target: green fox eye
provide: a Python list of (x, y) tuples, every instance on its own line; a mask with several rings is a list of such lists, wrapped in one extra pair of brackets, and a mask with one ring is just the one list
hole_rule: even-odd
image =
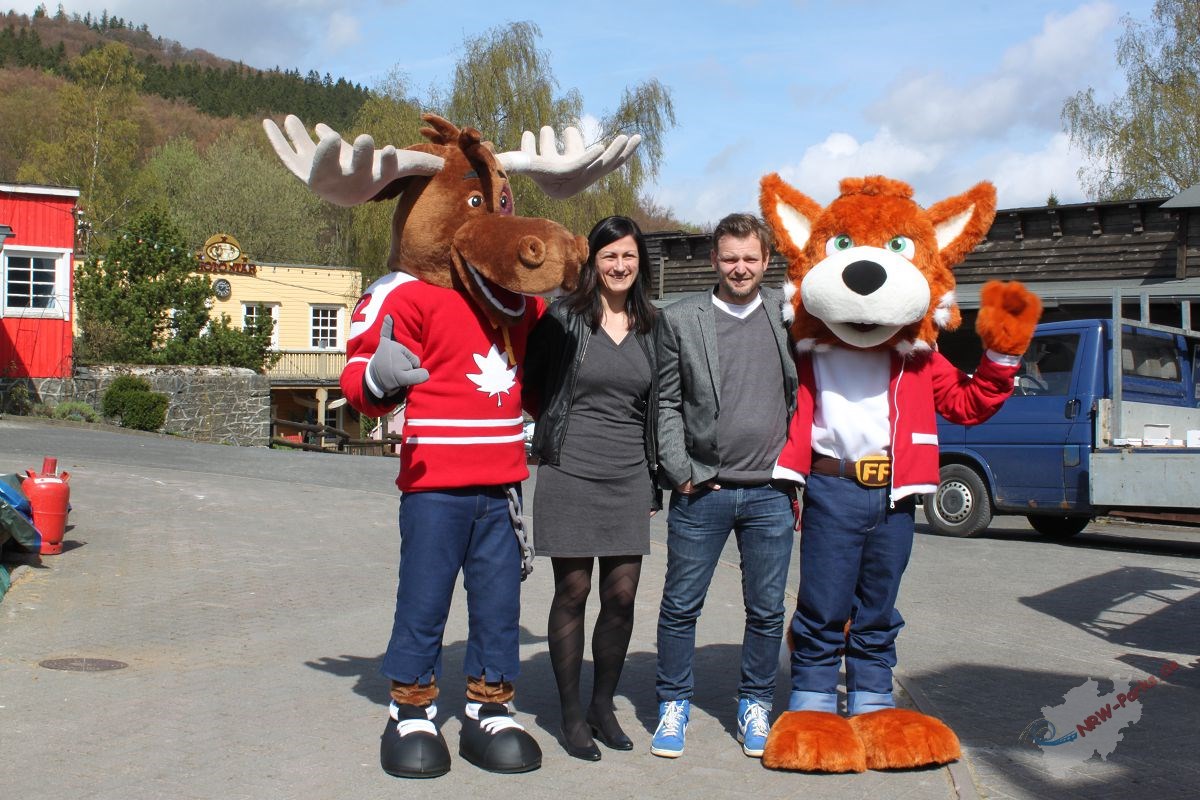
[(887, 242), (885, 246), (888, 251), (901, 255), (910, 260), (914, 257), (914, 245), (911, 239), (905, 236), (896, 236)]
[(826, 246), (826, 254), (831, 255), (836, 252), (848, 250), (854, 246), (854, 243), (850, 236), (844, 234), (840, 234), (829, 239)]

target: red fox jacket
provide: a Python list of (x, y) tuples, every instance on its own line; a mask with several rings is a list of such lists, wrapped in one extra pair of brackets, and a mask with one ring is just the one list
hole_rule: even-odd
[[(984, 422), (994, 414), (1011, 394), (1018, 366), (1006, 366), (985, 354), (973, 376), (960, 371), (938, 352), (927, 352), (906, 358), (892, 353), (888, 398), (892, 464), (890, 497), (893, 502), (910, 495), (935, 491), (939, 480), (939, 465), (936, 414), (940, 414), (953, 423), (971, 425)], [(774, 477), (786, 479), (809, 475), (813, 455), (811, 446), (816, 384), (811, 354), (805, 353), (797, 357), (799, 384), (796, 412), (790, 421), (787, 440), (777, 462)]]
[(525, 458), (521, 396), (522, 363), (528, 334), (546, 307), (538, 297), (527, 297), (525, 318), (506, 329), (494, 328), (465, 293), (428, 284), (405, 273), (392, 272), (371, 285), (355, 307), (347, 350), (348, 361), (341, 375), (341, 387), (351, 407), (369, 416), (381, 416), (394, 410), (397, 398), (376, 398), (364, 386), (363, 375), (378, 344), (383, 319), (393, 317), (393, 338), (415, 353), (430, 376), (427, 381), (408, 388), (397, 485), (404, 492), (515, 484), (529, 477)]

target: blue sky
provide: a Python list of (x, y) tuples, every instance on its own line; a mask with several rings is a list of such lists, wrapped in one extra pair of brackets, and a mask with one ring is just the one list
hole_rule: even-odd
[[(1043, 204), (1052, 190), (1063, 203), (1087, 200), (1076, 176), (1082, 156), (1070, 148), (1058, 117), (1065, 97), (1091, 86), (1105, 100), (1124, 88), (1113, 54), (1122, 16), (1148, 22), (1153, 1), (1062, 0), (914, 1), (704, 0), (636, 3), (522, 2), (495, 4), (425, 0), (210, 0), (200, 3), (153, 0), (110, 0), (102, 2), (63, 2), (68, 13), (107, 10), (165, 37), (258, 67), (312, 69), (372, 86), (395, 69), (406, 75), (412, 94), (448, 84), (464, 39), (510, 21), (529, 20), (539, 24), (560, 89), (578, 88), (588, 116), (599, 117), (616, 106), (624, 88), (655, 77), (673, 92), (678, 125), (666, 136), (666, 157), (651, 196), (687, 221), (707, 225), (730, 211), (756, 210), (758, 179), (773, 170), (820, 202), (831, 200), (843, 176), (879, 173), (909, 181), (926, 205), (987, 179), (997, 184), (1001, 208)], [(24, 1), (9, 6), (28, 14), (38, 3)]]

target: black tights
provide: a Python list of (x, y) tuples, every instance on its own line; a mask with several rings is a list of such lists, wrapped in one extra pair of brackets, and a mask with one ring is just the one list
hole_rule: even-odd
[[(556, 590), (549, 612), (548, 628), (549, 650), (560, 697), (564, 736), (574, 745), (583, 746), (590, 742), (589, 723), (606, 731), (621, 732), (612, 710), (614, 695), (627, 653), (633, 626), (634, 600), (640, 576), (642, 556), (609, 556), (605, 557), (552, 558)], [(586, 716), (580, 698), (580, 676), (584, 645), (584, 614), (591, 587), (593, 565), (597, 559), (600, 565), (599, 576), (600, 608), (592, 638), (592, 652), (594, 672), (592, 695)]]

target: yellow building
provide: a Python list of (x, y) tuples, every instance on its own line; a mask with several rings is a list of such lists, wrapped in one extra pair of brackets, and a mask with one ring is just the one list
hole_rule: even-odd
[[(274, 319), (272, 347), (281, 357), (266, 373), (271, 383), (271, 419), (313, 424), (320, 423), (344, 430), (354, 437), (360, 435), (357, 414), (345, 404), (337, 381), (346, 361), (346, 347), (352, 310), (362, 291), (361, 271), (348, 267), (251, 263), (242, 253), (236, 240), (224, 233), (210, 237), (199, 256), (198, 272), (211, 278), (216, 296), (211, 311), (214, 320), (225, 314), (235, 324), (251, 322), (261, 309)], [(273, 435), (296, 437), (297, 429), (274, 424)]]

